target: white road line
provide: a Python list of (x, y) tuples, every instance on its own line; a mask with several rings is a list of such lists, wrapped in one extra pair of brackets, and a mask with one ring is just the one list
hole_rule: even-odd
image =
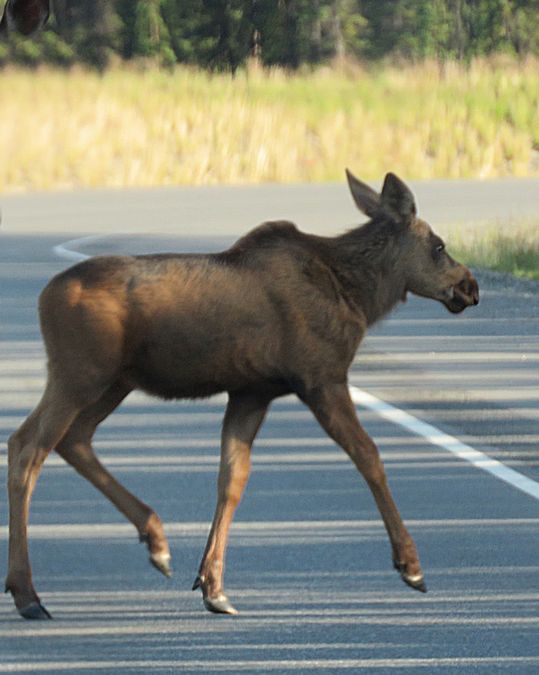
[(357, 404), (406, 429), (411, 432), (424, 438), (429, 442), (448, 451), (454, 455), (469, 462), (475, 467), (487, 472), (527, 494), (539, 500), (539, 487), (538, 483), (498, 461), (464, 443), (434, 426), (424, 422), (410, 414), (356, 387), (351, 386), (350, 391), (352, 400)]
[(112, 236), (107, 234), (108, 235), (91, 235), (67, 241), (53, 247), (53, 251), (57, 256), (73, 262), (80, 262), (86, 260), (91, 257), (76, 250), (77, 246), (94, 242)]
[[(431, 444), (442, 448), (482, 470), (509, 484), (528, 495), (539, 500), (539, 483), (508, 467), (500, 461), (496, 460), (453, 437), (434, 426), (424, 422), (407, 412), (382, 400), (371, 394), (354, 386), (350, 386), (349, 390), (354, 403), (363, 407), (423, 438), (427, 439)], [(54, 247), (55, 254), (66, 259), (80, 261), (88, 259), (90, 256), (74, 250), (78, 245), (89, 243), (111, 235), (92, 235), (71, 240)]]
[[(303, 672), (307, 669), (325, 672), (344, 669), (357, 671), (365, 669), (396, 669), (401, 673), (405, 668), (424, 669), (428, 672), (435, 668), (471, 668), (489, 666), (515, 667), (518, 673), (529, 667), (539, 665), (539, 656), (512, 656), (472, 657), (414, 658), (379, 658), (299, 659), (220, 659), (214, 660), (204, 659), (130, 660), (72, 661), (49, 661), (41, 660), (12, 663), (0, 665), (0, 672), (54, 672), (82, 670), (118, 672), (136, 669), (148, 672), (157, 669), (178, 672), (193, 670), (208, 672), (218, 668), (219, 672), (248, 670), (271, 671), (299, 670)], [(176, 633), (179, 628), (170, 626), (170, 632)], [(126, 629), (119, 634), (128, 634)]]
[[(339, 532), (378, 531), (383, 534), (383, 522), (377, 520), (337, 520), (327, 521), (323, 520), (279, 521), (238, 521), (234, 523), (234, 533), (245, 535), (258, 535), (262, 533), (267, 537), (274, 535), (281, 537), (288, 535), (299, 536), (302, 532), (312, 536), (312, 532), (334, 534)], [(126, 539), (135, 540), (135, 528), (129, 523), (83, 523), (34, 524), (29, 525), (29, 535), (36, 540), (70, 540), (89, 539), (110, 540)], [(437, 530), (448, 529), (454, 530), (471, 528), (475, 530), (490, 528), (515, 529), (521, 527), (525, 528), (536, 527), (539, 523), (539, 518), (504, 518), (494, 519), (470, 518), (466, 519), (407, 519), (407, 524), (411, 527), (424, 529), (433, 528)], [(212, 523), (203, 521), (183, 522), (166, 522), (165, 529), (168, 536), (186, 537), (191, 536), (207, 536)], [(8, 539), (8, 526), (0, 526), (0, 541)]]

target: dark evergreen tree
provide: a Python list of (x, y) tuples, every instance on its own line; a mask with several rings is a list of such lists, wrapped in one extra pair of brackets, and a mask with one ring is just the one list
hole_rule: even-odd
[(206, 68), (234, 71), (245, 64), (251, 54), (255, 54), (264, 64), (296, 68), (302, 64), (315, 64), (345, 57), (367, 60), (384, 58), (415, 59), (429, 58), (466, 60), (474, 57), (503, 52), (524, 56), (528, 54), (539, 55), (539, 0), (54, 0), (54, 17), (45, 32), (26, 42), (14, 36), (0, 48), (0, 62), (5, 63), (14, 60), (32, 64), (45, 60), (63, 64), (81, 61), (103, 69), (113, 53), (124, 59), (144, 58), (167, 64), (178, 62), (194, 64)]

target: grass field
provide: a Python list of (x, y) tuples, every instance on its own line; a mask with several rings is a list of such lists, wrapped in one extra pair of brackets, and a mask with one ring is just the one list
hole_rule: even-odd
[(507, 62), (476, 62), (467, 68), (448, 63), (443, 69), (435, 63), (403, 67), (328, 69), (299, 74), (251, 69), (236, 76), (209, 74), (182, 68), (171, 71), (112, 69), (101, 75), (80, 70), (0, 71), (0, 153), (0, 188), (1, 192), (79, 187), (126, 186), (340, 180), (344, 166), (351, 165), (366, 179), (379, 179), (389, 168), (407, 178), (539, 175), (539, 61)]
[[(116, 68), (101, 75), (77, 69), (66, 71), (0, 70), (0, 153), (0, 193), (102, 186), (113, 187), (202, 184), (341, 180), (343, 167), (350, 166), (363, 178), (377, 180), (391, 169), (407, 179), (441, 177), (481, 177), (539, 175), (539, 61), (507, 61), (476, 61), (468, 67), (430, 63), (403, 67), (326, 69), (298, 74), (252, 68), (235, 76), (214, 75), (185, 68), (168, 71)], [(505, 229), (489, 225), (453, 238), (452, 250), (466, 263), (539, 279), (539, 221)]]
[(452, 227), (451, 246), (451, 252), (459, 261), (475, 267), (485, 268), (508, 273), (521, 277), (533, 279), (539, 281), (539, 219), (535, 222), (521, 223), (508, 223), (504, 226), (492, 224), (481, 224), (465, 230)]

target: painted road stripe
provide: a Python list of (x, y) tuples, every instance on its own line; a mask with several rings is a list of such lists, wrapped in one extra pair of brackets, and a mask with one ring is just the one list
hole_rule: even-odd
[[(238, 521), (234, 523), (234, 532), (255, 535), (263, 532), (267, 534), (275, 533), (281, 535), (292, 533), (296, 535), (302, 532), (354, 532), (375, 529), (383, 532), (383, 523), (378, 520), (333, 520), (271, 521)], [(135, 531), (133, 525), (126, 523), (66, 523), (62, 524), (29, 524), (29, 534), (33, 539), (48, 540), (67, 539), (71, 540), (84, 539), (133, 539)], [(471, 519), (407, 519), (407, 523), (410, 527), (444, 529), (472, 528), (476, 530), (483, 528), (495, 528), (538, 527), (539, 518)], [(168, 536), (206, 536), (212, 523), (202, 521), (188, 522), (167, 522), (165, 528)], [(8, 536), (8, 527), (3, 525), (0, 529), (0, 540), (6, 540)]]
[(411, 432), (424, 438), (430, 443), (446, 450), (458, 457), (467, 461), (477, 468), (487, 472), (527, 494), (539, 500), (539, 487), (538, 483), (500, 462), (464, 443), (434, 426), (420, 420), (409, 413), (380, 399), (375, 396), (356, 387), (349, 387), (353, 402), (375, 413), (385, 419), (406, 429)]
[(220, 672), (229, 671), (238, 672), (244, 670), (274, 671), (299, 670), (303, 672), (307, 669), (323, 671), (342, 669), (380, 669), (401, 670), (407, 668), (422, 668), (428, 672), (433, 668), (470, 668), (490, 666), (495, 667), (515, 667), (519, 673), (525, 671), (521, 669), (539, 666), (539, 656), (496, 656), (494, 657), (417, 658), (357, 659), (350, 658), (334, 659), (252, 659), (246, 660), (230, 659), (190, 659), (180, 658), (172, 660), (107, 660), (85, 661), (28, 661), (0, 665), (0, 672), (55, 672), (81, 670), (120, 672), (133, 669), (151, 671), (158, 669), (184, 673), (187, 669), (209, 671), (218, 668)]
[(92, 243), (112, 235), (90, 235), (68, 241), (53, 247), (53, 251), (57, 256), (72, 262), (80, 262), (86, 260), (92, 256), (90, 256), (82, 253), (75, 250), (77, 246)]

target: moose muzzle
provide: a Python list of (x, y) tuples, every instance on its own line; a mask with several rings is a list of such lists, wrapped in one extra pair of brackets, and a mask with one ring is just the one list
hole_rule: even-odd
[(479, 289), (477, 281), (468, 269), (463, 266), (464, 276), (461, 281), (450, 287), (447, 292), (447, 297), (444, 301), (445, 306), (453, 313), (459, 313), (468, 307), (477, 305), (479, 302)]

